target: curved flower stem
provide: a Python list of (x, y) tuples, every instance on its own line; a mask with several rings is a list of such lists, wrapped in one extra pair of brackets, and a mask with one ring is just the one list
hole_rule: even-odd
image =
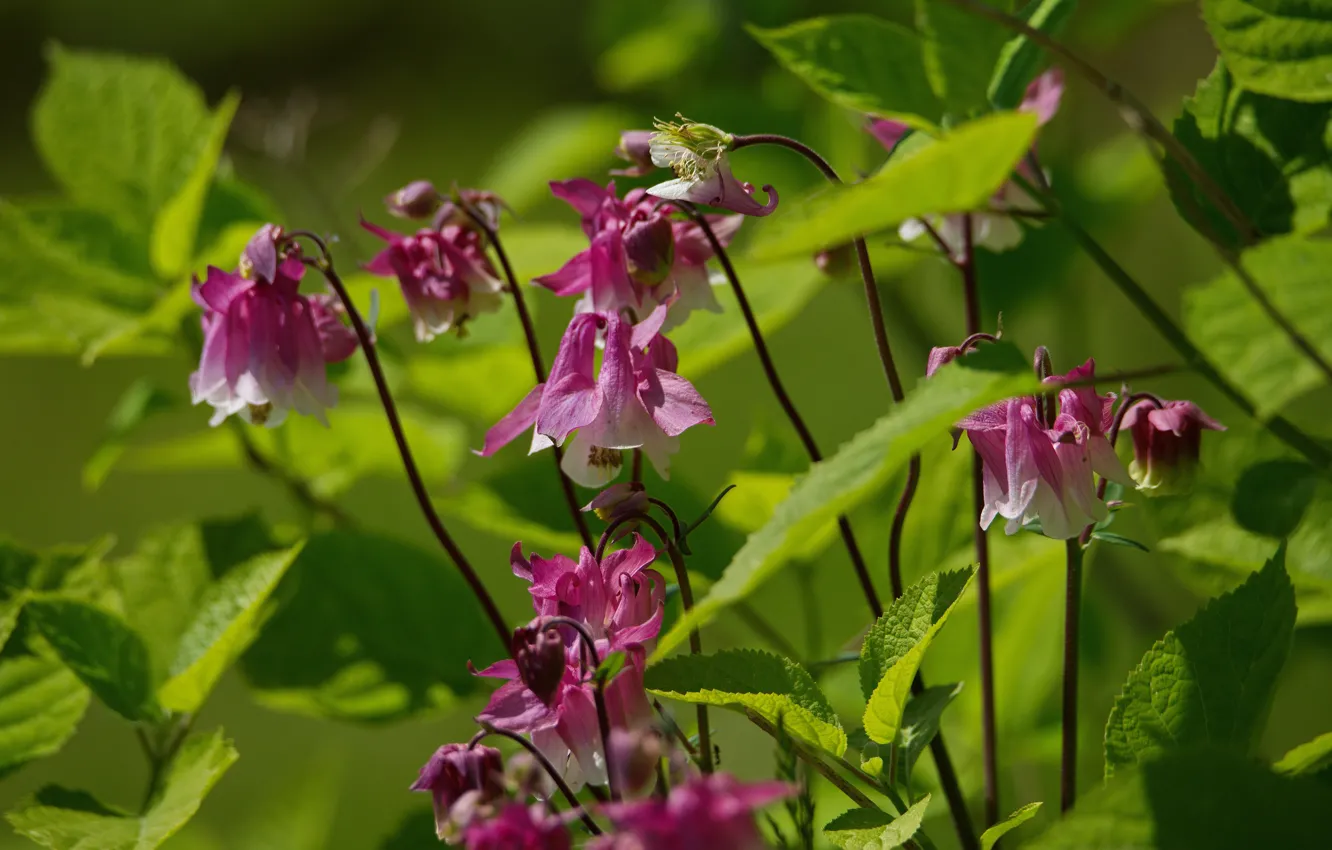
[[(533, 321), (515, 273), (500, 240), (497, 230), (467, 202), (460, 201), (461, 206), (479, 230), (485, 233), (499, 260), (506, 277), (508, 289), (513, 299), (520, 321), (537, 382), (545, 383), (547, 375)], [(557, 444), (551, 447), (562, 492), (575, 526), (587, 547), (592, 548), (592, 538), (572, 483), (562, 470), (563, 448)]]
[(602, 660), (595, 646), (594, 638), (584, 623), (567, 616), (560, 615), (544, 618), (543, 623), (543, 630), (547, 627), (566, 626), (572, 628), (579, 634), (584, 662), (595, 677), (593, 692), (595, 708), (597, 713), (610, 800), (617, 802), (621, 799), (614, 771), (614, 765), (612, 760), (610, 723), (604, 695), (606, 681), (603, 677), (595, 676)]
[[(709, 242), (731, 284), (768, 383), (811, 460), (818, 463), (823, 457), (812, 435), (787, 392), (777, 372), (761, 330), (728, 254), (704, 216), (691, 206), (679, 203), (684, 212), (698, 225)], [(882, 615), (883, 609), (862, 554), (848, 520), (845, 516), (838, 516), (838, 527), (867, 601), (875, 618)]]
[(1076, 781), (1078, 730), (1077, 720), (1079, 629), (1083, 549), (1076, 538), (1066, 540), (1067, 564), (1067, 576), (1065, 608), (1062, 708), (1061, 712), (1062, 744), (1060, 775), (1060, 797), (1061, 813), (1073, 808), (1076, 791)]
[(469, 749), (477, 744), (487, 735), (497, 735), (508, 739), (518, 744), (538, 762), (578, 815), (589, 831), (594, 835), (602, 835), (602, 830), (582, 806), (571, 788), (543, 753), (528, 739), (517, 733), (496, 727), (484, 721), (477, 721), (483, 731), (475, 736), (469, 743)]
[[(652, 517), (644, 515), (640, 521), (652, 528), (660, 539), (667, 541), (666, 550), (675, 572), (684, 611), (689, 612), (695, 606), (686, 564), (677, 546), (667, 535), (663, 527)], [(699, 703), (696, 707), (698, 728), (699, 748), (699, 768), (705, 775), (713, 772), (713, 752), (710, 737), (709, 713), (706, 705)], [(702, 655), (701, 634), (696, 628), (691, 630), (689, 636), (690, 650), (692, 655)]]
[(399, 415), (376, 351), (374, 339), (340, 278), (333, 267), (331, 258), (322, 242), (315, 237), (324, 255), (322, 259), (311, 262), (321, 272), (344, 305), (372, 375), (413, 492), (424, 516), (436, 538), (448, 554), (482, 606), (506, 652), (509, 651), (511, 632), (496, 604), (470, 563), (449, 533), (433, 505), (408, 443)]

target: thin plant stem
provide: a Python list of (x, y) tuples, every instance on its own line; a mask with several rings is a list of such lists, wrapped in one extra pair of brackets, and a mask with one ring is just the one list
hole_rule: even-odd
[[(996, 717), (995, 713), (989, 550), (986, 530), (980, 526), (979, 519), (985, 507), (983, 462), (979, 453), (973, 448), (972, 454), (973, 532), (977, 569), (976, 575), (979, 629), (979, 672), (981, 696), (984, 800), (983, 823), (986, 828), (994, 825), (999, 819)], [(981, 333), (981, 315), (974, 235), (974, 216), (968, 213), (963, 216), (963, 255), (957, 264), (963, 283), (966, 330), (969, 340)]]
[(1074, 538), (1066, 541), (1067, 563), (1067, 578), (1065, 602), (1064, 645), (1061, 722), (1062, 726), (1062, 745), (1060, 771), (1060, 799), (1061, 813), (1070, 810), (1073, 806), (1076, 794), (1076, 779), (1078, 734), (1077, 711), (1079, 657), (1079, 629), (1083, 550), (1078, 540)]
[(599, 835), (603, 832), (578, 800), (576, 794), (549, 760), (534, 744), (520, 734), (494, 726), (486, 722), (477, 720), (483, 731), (474, 737), (469, 744), (469, 749), (477, 744), (487, 735), (495, 735), (504, 737), (518, 744), (534, 758), (552, 780), (571, 806), (578, 814), (584, 824), (593, 835)]
[(666, 710), (659, 700), (653, 699), (653, 707), (661, 718), (663, 723), (691, 757), (696, 759), (698, 754), (696, 746), (689, 739), (674, 719)]
[(632, 450), (631, 467), (631, 482), (637, 484), (641, 484), (643, 480), (643, 453), (641, 448), (636, 448)]
[(375, 348), (375, 342), (345, 286), (333, 267), (331, 258), (321, 240), (317, 240), (324, 257), (314, 262), (345, 307), (374, 380), (383, 407), (416, 500), (430, 528), (461, 574), (482, 606), (506, 652), (509, 651), (511, 632), (496, 604), (470, 563), (447, 530), (432, 503), (406, 437), (404, 429)]
[[(823, 457), (812, 435), (786, 390), (778, 374), (763, 335), (735, 269), (724, 246), (720, 243), (706, 218), (691, 206), (679, 204), (700, 228), (709, 242), (730, 283), (745, 321), (766, 379), (811, 460), (818, 463)], [(845, 516), (839, 516), (836, 521), (867, 602), (875, 618), (882, 615), (883, 609), (864, 559), (849, 522)]]
[[(507, 287), (512, 297), (520, 320), (533, 369), (537, 382), (544, 384), (548, 378), (533, 321), (515, 273), (496, 229), (492, 227), (485, 217), (464, 201), (461, 206), (477, 227), (485, 233), (499, 260), (507, 281)], [(572, 483), (562, 470), (563, 448), (558, 445), (552, 445), (553, 456), (562, 492), (572, 519), (585, 546), (592, 548), (592, 538)]]
[(610, 798), (613, 802), (621, 800), (612, 757), (609, 715), (604, 699), (605, 678), (594, 675), (602, 660), (595, 646), (594, 638), (585, 624), (571, 617), (561, 615), (544, 618), (543, 629), (564, 626), (574, 629), (579, 634), (584, 666), (595, 676), (593, 693), (595, 708), (597, 712), (600, 736), (602, 740), (603, 758)]

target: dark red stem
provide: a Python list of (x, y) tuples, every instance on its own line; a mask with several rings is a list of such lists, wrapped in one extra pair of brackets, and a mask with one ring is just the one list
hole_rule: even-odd
[(1073, 806), (1076, 794), (1076, 779), (1078, 734), (1077, 711), (1079, 656), (1079, 628), (1083, 549), (1077, 539), (1066, 540), (1067, 563), (1067, 577), (1065, 607), (1062, 708), (1061, 714), (1062, 734), (1062, 747), (1060, 771), (1060, 798), (1061, 814), (1069, 811)]
[(482, 721), (477, 721), (484, 731), (475, 735), (469, 743), (469, 749), (475, 746), (487, 735), (497, 735), (513, 741), (523, 748), (536, 760), (580, 817), (583, 823), (593, 835), (599, 835), (603, 832), (582, 806), (575, 793), (545, 755), (531, 742), (520, 734), (494, 726)]

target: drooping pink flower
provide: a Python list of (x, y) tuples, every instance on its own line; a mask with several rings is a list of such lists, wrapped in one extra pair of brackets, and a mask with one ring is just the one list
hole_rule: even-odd
[(479, 234), (469, 228), (449, 224), (440, 229), (423, 229), (410, 236), (397, 234), (363, 220), (362, 227), (386, 241), (389, 245), (365, 267), (368, 272), (385, 277), (396, 277), (413, 319), (416, 338), (421, 342), (431, 341), (436, 335), (453, 330), (462, 335), (467, 320), (478, 315), (497, 310), (501, 304), (503, 284), (496, 276), (482, 248)]
[[(326, 364), (347, 358), (355, 350), (355, 340), (326, 299), (299, 295), (299, 286), (306, 267), (293, 255), (276, 263), (269, 277), (247, 277), (210, 267), (203, 282), (195, 280), (190, 294), (203, 311), (204, 342), (199, 368), (189, 377), (193, 404), (206, 402), (215, 409), (210, 424), (217, 425), (234, 413), (249, 422), (274, 427), (284, 420), (289, 410), (313, 416), (327, 426), (326, 410), (336, 404), (337, 388), (327, 382)], [(241, 263), (255, 275), (267, 273), (266, 239), (261, 239), (250, 261)]]
[[(678, 435), (696, 424), (713, 424), (710, 408), (690, 382), (677, 374), (674, 349), (659, 332), (666, 315), (667, 305), (660, 305), (638, 325), (631, 326), (616, 313), (584, 313), (576, 315), (568, 326), (546, 383), (536, 386), (519, 404), (487, 433), (481, 455), (487, 457), (534, 425), (531, 452), (563, 443), (572, 434), (561, 468), (573, 481), (588, 487), (602, 487), (616, 476), (623, 463), (623, 450), (641, 448), (664, 479), (669, 475), (669, 458), (678, 448)], [(604, 354), (599, 373), (594, 370), (597, 332), (605, 333)]]
[(647, 189), (648, 194), (662, 199), (684, 201), (726, 209), (745, 215), (763, 217), (774, 211), (778, 202), (777, 191), (770, 185), (762, 186), (768, 201), (761, 205), (754, 197), (754, 186), (740, 181), (733, 175), (727, 154), (734, 138), (714, 126), (681, 119), (680, 123), (656, 122), (656, 131), (649, 142), (652, 162), (659, 167), (672, 169), (677, 177)]
[(431, 792), (438, 838), (452, 842), (474, 817), (484, 813), (486, 805), (502, 797), (504, 793), (502, 756), (497, 749), (481, 745), (470, 747), (466, 744), (454, 743), (440, 747), (422, 768), (419, 777), (409, 790)]
[(527, 805), (516, 801), (506, 806), (495, 818), (474, 820), (464, 833), (464, 843), (468, 850), (571, 850), (572, 840), (569, 831), (559, 818), (548, 814), (543, 804)]
[[(555, 272), (533, 280), (560, 296), (580, 295), (579, 312), (633, 310), (640, 316), (651, 312), (658, 304), (671, 304), (663, 329), (667, 331), (683, 322), (692, 310), (722, 311), (713, 291), (706, 264), (714, 254), (702, 230), (691, 220), (671, 220), (672, 207), (659, 204), (641, 189), (633, 189), (620, 200), (612, 182), (604, 188), (586, 179), (551, 182), (552, 192), (577, 210), (591, 245)], [(744, 219), (739, 216), (708, 216), (708, 221), (720, 244), (727, 245)]]
[(601, 810), (612, 819), (618, 834), (599, 837), (588, 846), (593, 850), (674, 850), (679, 847), (694, 850), (762, 850), (766, 845), (755, 821), (754, 811), (795, 792), (789, 784), (778, 782), (743, 784), (727, 773), (716, 773), (698, 777), (673, 788), (665, 800), (654, 798), (639, 801), (604, 805)]
[(1160, 404), (1151, 399), (1136, 402), (1125, 414), (1120, 427), (1131, 432), (1134, 448), (1134, 458), (1129, 467), (1130, 474), (1140, 489), (1159, 495), (1171, 495), (1185, 493), (1191, 489), (1199, 462), (1202, 430), (1226, 431), (1225, 426), (1210, 417), (1191, 401), (1166, 401)]

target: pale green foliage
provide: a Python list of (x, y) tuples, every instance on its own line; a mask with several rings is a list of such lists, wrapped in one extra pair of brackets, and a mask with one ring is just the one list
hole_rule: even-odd
[(1242, 83), (1253, 90), (1296, 101), (1326, 101), (1332, 97), (1332, 3), (1323, 0), (1202, 0), (1203, 16), (1220, 52)]
[(991, 850), (1001, 837), (1029, 820), (1035, 816), (1043, 804), (1039, 802), (1033, 802), (1019, 808), (1001, 821), (983, 832), (980, 838), (981, 850)]
[(1273, 767), (1278, 773), (1290, 775), (1308, 775), (1321, 773), (1332, 766), (1332, 731), (1294, 748), (1284, 755)]
[(58, 659), (35, 655), (0, 658), (0, 770), (10, 770), (29, 761), (54, 754), (72, 736), (88, 705), (90, 691)]
[[(1036, 75), (1044, 56), (1042, 49), (1028, 38), (1020, 35), (1011, 38), (1001, 49), (988, 90), (990, 100), (996, 108), (1007, 109), (1015, 108), (1022, 101), (1026, 87)], [(1034, 0), (1023, 5), (1020, 14), (1030, 26), (1048, 34), (1057, 35), (1077, 6), (1076, 0)]]
[(994, 23), (956, 7), (930, 0), (915, 0), (915, 21), (923, 43), (923, 55), (926, 74), (933, 89), (949, 113), (955, 116), (965, 116), (988, 108), (991, 81), (1009, 33)]
[(931, 798), (927, 794), (896, 818), (881, 811), (872, 809), (853, 809), (836, 818), (824, 828), (824, 834), (831, 843), (843, 850), (891, 850), (904, 844), (912, 838), (920, 828)]

